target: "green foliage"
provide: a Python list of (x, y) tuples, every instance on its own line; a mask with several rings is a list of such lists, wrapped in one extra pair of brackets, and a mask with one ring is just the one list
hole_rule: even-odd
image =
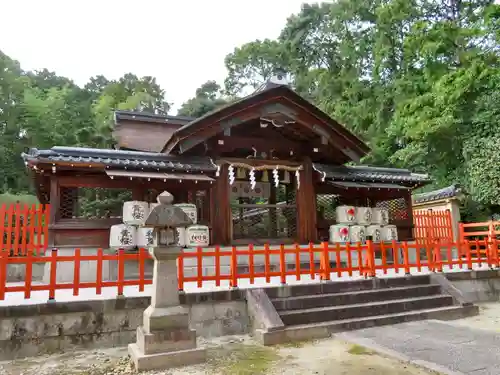
[(183, 116), (187, 116), (195, 118), (200, 117), (206, 114), (230, 103), (233, 99), (224, 97), (221, 94), (221, 88), (214, 80), (206, 82), (197, 89), (195, 96), (184, 103), (182, 105), (178, 112), (178, 115)]

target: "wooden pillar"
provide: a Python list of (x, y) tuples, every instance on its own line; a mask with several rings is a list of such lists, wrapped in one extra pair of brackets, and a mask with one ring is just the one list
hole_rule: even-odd
[(414, 240), (414, 227), (413, 214), (412, 201), (412, 197), (411, 190), (408, 190), (408, 193), (405, 197), (406, 208), (408, 213), (408, 226), (409, 226), (407, 235), (408, 239)]
[(60, 217), (60, 187), (58, 179), (56, 175), (51, 175), (50, 182), (50, 194), (49, 201), (51, 208), (50, 207), (49, 227), (48, 236), (49, 234), (48, 243), (49, 247), (53, 247), (55, 244), (55, 235), (53, 225), (57, 222)]
[(132, 200), (141, 201), (145, 199), (147, 199), (146, 196), (146, 189), (142, 186), (137, 186), (132, 189)]
[(222, 165), (220, 171), (220, 176), (217, 177), (210, 191), (210, 221), (212, 224), (212, 239), (214, 245), (227, 245), (231, 243), (232, 239), (232, 221), (230, 203), (230, 188), (228, 180), (228, 165)]
[(297, 234), (297, 241), (304, 244), (310, 242), (317, 242), (317, 228), (316, 199), (313, 181), (313, 169), (311, 160), (308, 158), (303, 161), (303, 170), (300, 171), (300, 186), (297, 192), (297, 209), (298, 213)]

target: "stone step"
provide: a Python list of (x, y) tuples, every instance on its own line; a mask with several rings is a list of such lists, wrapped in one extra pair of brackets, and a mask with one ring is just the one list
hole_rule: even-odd
[(478, 307), (473, 305), (466, 306), (455, 306), (439, 307), (395, 313), (339, 320), (289, 326), (281, 330), (272, 331), (256, 330), (256, 338), (265, 345), (274, 345), (283, 343), (325, 338), (329, 337), (333, 334), (346, 331), (385, 325), (394, 324), (427, 319), (452, 320), (477, 315), (479, 311)]
[(280, 311), (279, 314), (285, 326), (294, 325), (298, 325), (306, 323), (317, 323), (330, 321), (366, 317), (380, 315), (401, 313), (407, 311), (443, 307), (453, 305), (453, 298), (448, 295), (434, 295), (430, 296), (418, 297), (386, 301), (382, 301), (349, 305), (328, 307), (323, 307), (295, 310)]
[(430, 284), (428, 285), (414, 285), (399, 287), (365, 290), (342, 293), (316, 294), (305, 296), (272, 299), (271, 301), (275, 307), (277, 311), (305, 309), (334, 306), (369, 303), (371, 302), (395, 300), (403, 298), (422, 297), (424, 296), (437, 295), (441, 293), (441, 289), (440, 285)]
[(429, 275), (417, 275), (405, 278), (403, 273), (400, 277), (394, 277), (370, 279), (366, 279), (343, 281), (337, 281), (331, 282), (327, 281), (319, 283), (318, 282), (305, 284), (290, 285), (277, 287), (272, 287), (266, 288), (266, 292), (271, 299), (278, 298), (304, 296), (315, 294), (322, 294), (341, 293), (365, 290), (369, 290), (387, 288), (430, 284), (430, 279)]

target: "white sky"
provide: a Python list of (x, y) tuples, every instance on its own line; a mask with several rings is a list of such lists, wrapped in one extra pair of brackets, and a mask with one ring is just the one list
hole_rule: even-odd
[(124, 73), (131, 72), (139, 76), (150, 75), (155, 77), (166, 92), (166, 100), (173, 103), (176, 110), (182, 102), (193, 96), (196, 88), (209, 79), (214, 79), (222, 84), (225, 76), (224, 57), (236, 47), (252, 40), (277, 37), (289, 16), (299, 11), (304, 0), (254, 0), (250, 1), (232, 0), (140, 0), (87, 0), (83, 1), (67, 0), (2, 0), (0, 6), (0, 50), (20, 62), (23, 69), (28, 70), (45, 68), (72, 79), (79, 85), (85, 84), (89, 77), (101, 74), (111, 79), (121, 77)]

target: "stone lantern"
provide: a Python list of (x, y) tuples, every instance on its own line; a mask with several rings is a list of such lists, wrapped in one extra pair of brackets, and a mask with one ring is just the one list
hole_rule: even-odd
[(151, 305), (144, 311), (143, 320), (143, 325), (137, 328), (137, 342), (129, 345), (129, 353), (137, 371), (144, 371), (162, 369), (199, 363), (206, 360), (206, 349), (196, 347), (196, 331), (189, 328), (189, 311), (187, 307), (180, 305), (177, 272), (177, 259), (182, 250), (177, 244), (177, 227), (183, 227), (191, 225), (192, 221), (181, 208), (172, 205), (174, 196), (167, 192), (162, 192), (157, 199), (159, 204), (154, 207), (145, 221), (145, 227), (153, 227), (154, 244), (149, 250), (154, 259), (153, 282), (151, 300)]

